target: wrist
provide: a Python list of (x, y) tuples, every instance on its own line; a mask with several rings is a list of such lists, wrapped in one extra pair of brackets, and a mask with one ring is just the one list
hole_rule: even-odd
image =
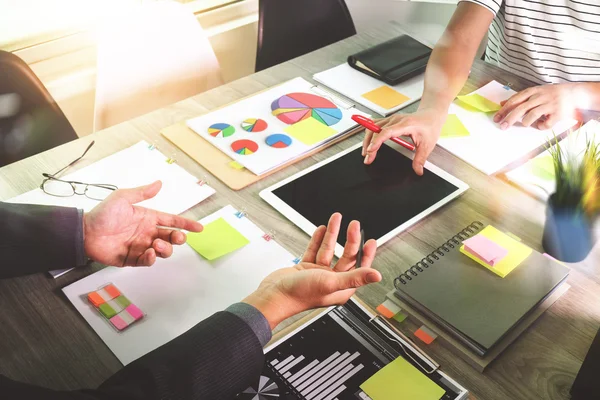
[(259, 290), (257, 290), (244, 299), (242, 302), (251, 305), (263, 315), (269, 324), (271, 330), (275, 329), (280, 323), (288, 317), (285, 307), (281, 306), (286, 302), (277, 299), (276, 296), (270, 295)]

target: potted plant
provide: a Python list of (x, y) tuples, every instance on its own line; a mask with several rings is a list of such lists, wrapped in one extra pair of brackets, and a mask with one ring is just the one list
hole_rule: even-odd
[(599, 208), (598, 194), (600, 171), (600, 146), (587, 136), (585, 150), (581, 153), (574, 153), (562, 148), (557, 139), (548, 150), (553, 160), (556, 184), (556, 191), (549, 197), (542, 244), (545, 251), (556, 259), (567, 262), (579, 262), (586, 258), (593, 246), (595, 241), (592, 228), (594, 219)]

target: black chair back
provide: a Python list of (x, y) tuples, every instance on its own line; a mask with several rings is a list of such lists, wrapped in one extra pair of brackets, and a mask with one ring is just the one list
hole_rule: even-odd
[(259, 9), (258, 43), (256, 65), (257, 72), (318, 49), (356, 34), (356, 30), (350, 13), (344, 0), (259, 0)]
[(0, 51), (0, 167), (17, 161), (73, 140), (78, 136), (62, 111), (42, 83), (25, 62), (12, 53)]

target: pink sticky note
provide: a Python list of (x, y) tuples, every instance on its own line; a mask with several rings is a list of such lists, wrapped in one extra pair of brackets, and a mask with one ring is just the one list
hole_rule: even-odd
[(486, 237), (480, 234), (464, 241), (465, 250), (482, 260), (491, 266), (493, 266), (503, 259), (508, 254), (508, 250), (502, 247)]
[(111, 323), (120, 331), (125, 329), (128, 325), (118, 314), (110, 319)]
[(133, 304), (130, 304), (125, 310), (135, 319), (133, 320), (138, 320), (142, 318), (143, 317), (143, 313), (142, 312), (138, 307)]

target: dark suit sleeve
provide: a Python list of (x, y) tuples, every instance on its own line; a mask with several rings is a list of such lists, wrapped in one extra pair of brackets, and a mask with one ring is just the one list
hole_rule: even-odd
[(216, 314), (200, 323), (183, 335), (128, 365), (105, 382), (96, 390), (84, 390), (72, 392), (61, 392), (48, 390), (14, 382), (0, 376), (0, 391), (3, 399), (100, 400), (190, 400), (195, 399), (218, 400), (230, 400), (257, 380), (262, 370), (264, 362), (264, 353), (258, 338), (250, 326), (239, 317), (225, 310)]
[(0, 278), (12, 277), (57, 269), (71, 268), (85, 264), (85, 256), (83, 246), (83, 211), (73, 208), (4, 203), (0, 202), (0, 252), (2, 259), (0, 270)]

